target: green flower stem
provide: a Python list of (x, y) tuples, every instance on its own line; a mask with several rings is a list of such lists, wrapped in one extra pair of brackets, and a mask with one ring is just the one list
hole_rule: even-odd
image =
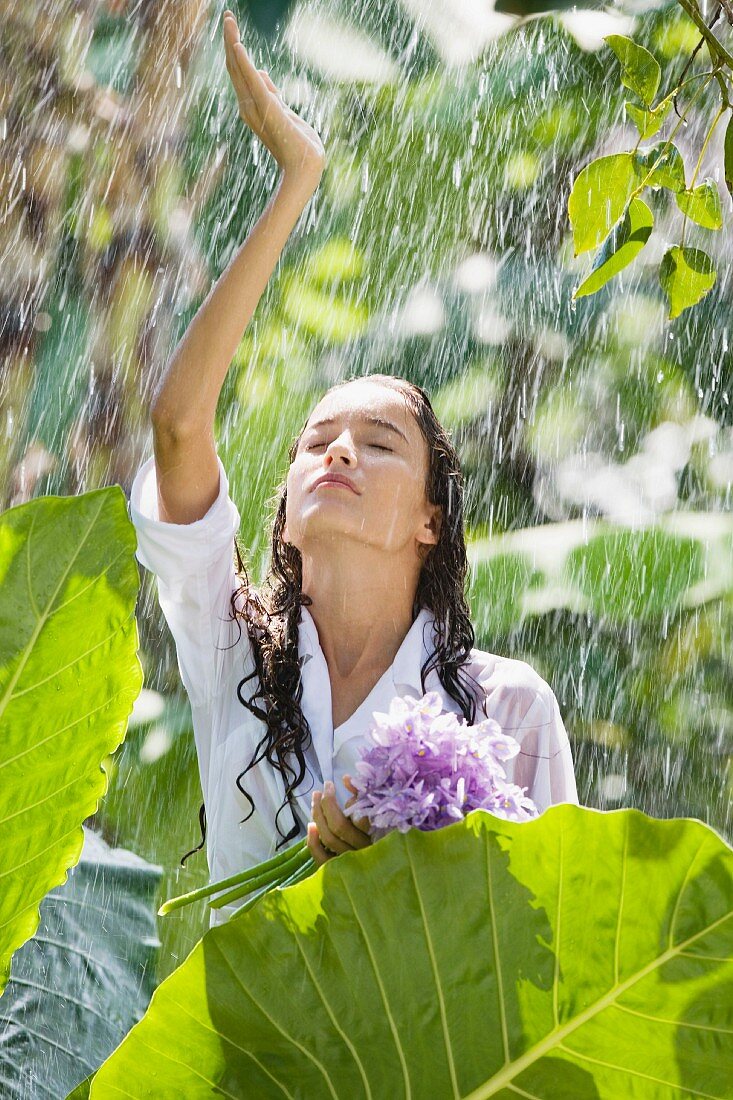
[(317, 865), (312, 858), (297, 870), (287, 879), (279, 884), (279, 888), (283, 889), (307, 877), (317, 869)]
[(302, 857), (307, 851), (306, 846), (306, 838), (268, 860), (261, 863), (245, 871), (171, 899), (166, 900), (158, 910), (158, 915), (163, 916), (174, 910), (217, 893), (228, 887), (234, 887), (258, 878), (265, 872), (288, 865), (298, 856)]
[(310, 858), (307, 849), (296, 854), (291, 860), (273, 868), (271, 870), (249, 879), (238, 885), (232, 890), (220, 895), (209, 903), (211, 908), (220, 908), (264, 886), (271, 884), (277, 884), (285, 879)]
[(288, 878), (283, 882), (271, 884), (264, 887), (237, 910), (238, 914), (246, 911), (252, 908), (260, 899), (264, 895), (271, 892), (276, 888), (282, 889), (294, 884), (310, 876), (317, 870), (317, 866), (314, 860), (310, 859)]

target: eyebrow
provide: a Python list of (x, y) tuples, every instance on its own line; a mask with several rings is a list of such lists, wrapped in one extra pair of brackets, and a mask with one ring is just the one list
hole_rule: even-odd
[[(383, 418), (376, 416), (364, 416), (360, 418), (363, 422), (374, 424), (378, 426), (383, 427), (396, 433), (409, 444), (409, 441), (403, 432), (395, 425), (391, 422)], [(331, 425), (336, 422), (335, 418), (327, 418), (319, 421), (308, 426), (307, 430), (315, 429), (325, 425)]]

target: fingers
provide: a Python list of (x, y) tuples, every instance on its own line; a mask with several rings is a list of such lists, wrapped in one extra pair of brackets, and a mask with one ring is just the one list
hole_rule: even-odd
[(281, 94), (265, 69), (257, 69), (258, 72), (268, 88), (282, 100)]
[(249, 86), (253, 88), (261, 87), (262, 81), (259, 71), (252, 62), (240, 38), (236, 22), (228, 19), (225, 23), (225, 30), (233, 26), (233, 30), (229, 37), (229, 44), (233, 58), (246, 79)]
[(367, 847), (371, 842), (371, 837), (344, 814), (336, 799), (335, 788), (332, 782), (327, 781), (322, 792), (314, 790), (312, 800), (312, 813), (322, 842), (328, 848), (339, 854), (350, 849)]
[(310, 852), (315, 862), (320, 865), (334, 857), (332, 853), (327, 852), (320, 840), (317, 825), (313, 822), (309, 822), (307, 828), (307, 838), (306, 845)]
[(267, 106), (269, 89), (260, 72), (253, 64), (240, 38), (238, 26), (232, 12), (228, 10), (224, 12), (223, 23), (223, 32), (225, 48), (226, 65), (232, 79), (236, 82), (237, 78), (243, 79), (244, 83), (243, 91), (247, 92), (255, 101), (256, 105), (262, 110)]
[[(359, 793), (352, 783), (350, 776), (346, 775), (343, 778), (344, 785), (353, 792), (351, 797), (344, 803), (347, 810), (356, 800)], [(370, 830), (371, 826), (368, 817), (357, 818), (350, 818), (354, 822), (355, 826), (366, 834), (371, 835)]]

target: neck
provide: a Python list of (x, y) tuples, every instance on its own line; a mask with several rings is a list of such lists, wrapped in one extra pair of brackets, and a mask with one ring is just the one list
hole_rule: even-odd
[(343, 680), (383, 673), (391, 664), (413, 622), (412, 610), (419, 576), (419, 564), (410, 571), (396, 555), (375, 554), (368, 546), (363, 551), (344, 560), (336, 557), (314, 560), (304, 554), (302, 591), (313, 601), (308, 609), (317, 627), (320, 643), (330, 671)]

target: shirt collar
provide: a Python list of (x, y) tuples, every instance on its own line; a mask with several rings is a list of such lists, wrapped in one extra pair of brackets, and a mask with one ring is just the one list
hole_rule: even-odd
[[(435, 649), (435, 619), (431, 610), (422, 608), (409, 629), (395, 656), (392, 667), (394, 684), (407, 686), (416, 698), (422, 698), (421, 668)], [(301, 616), (299, 626), (299, 657), (302, 666), (321, 649), (316, 624), (306, 605), (301, 605)]]

